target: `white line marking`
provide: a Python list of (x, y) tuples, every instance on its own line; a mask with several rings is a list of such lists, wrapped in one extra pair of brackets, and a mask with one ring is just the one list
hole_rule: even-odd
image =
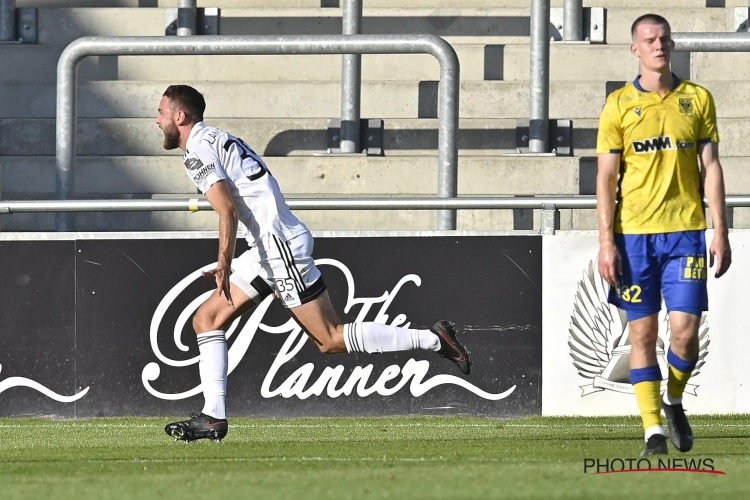
[[(503, 423), (499, 421), (495, 423), (480, 424), (476, 423), (403, 423), (393, 424), (388, 422), (378, 423), (326, 424), (261, 423), (255, 424), (229, 424), (233, 428), (259, 429), (268, 428), (287, 428), (291, 429), (302, 428), (381, 428), (385, 427), (418, 428), (533, 428), (549, 429), (564, 428), (641, 428), (641, 423), (623, 424), (609, 424), (589, 423), (573, 424), (569, 423), (549, 424), (543, 424)], [(58, 422), (36, 424), (32, 423), (24, 424), (0, 424), (0, 428), (10, 429), (27, 428), (121, 428), (125, 429), (134, 428), (156, 428), (160, 423), (147, 424), (102, 423), (62, 421)], [(693, 423), (691, 427), (716, 428), (750, 428), (750, 423), (742, 424), (720, 423)]]
[[(71, 460), (80, 463), (131, 463), (135, 464), (150, 463), (174, 463), (197, 462), (313, 462), (418, 462), (447, 462), (455, 460), (474, 462), (542, 462), (549, 461), (544, 459), (526, 458), (475, 457), (448, 458), (440, 457), (353, 457), (322, 457), (318, 456), (308, 457), (283, 457), (238, 457), (216, 458), (185, 458), (163, 459), (144, 459), (140, 458), (126, 459), (99, 459)], [(17, 461), (9, 460), (2, 463), (12, 463)], [(24, 462), (22, 459), (16, 462)]]

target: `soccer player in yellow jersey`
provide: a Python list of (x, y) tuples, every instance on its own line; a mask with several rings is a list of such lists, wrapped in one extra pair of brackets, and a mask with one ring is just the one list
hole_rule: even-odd
[[(598, 162), (597, 203), (600, 247), (598, 265), (600, 274), (610, 285), (609, 302), (626, 311), (631, 345), (631, 380), (643, 421), (646, 445), (643, 455), (666, 454), (668, 450), (661, 414), (662, 408), (666, 414), (672, 444), (683, 453), (693, 446), (693, 435), (682, 405), (682, 394), (699, 356), (698, 330), (701, 314), (708, 309), (705, 230), (707, 226), (702, 202), (703, 194), (707, 197), (715, 232), (709, 251), (710, 266), (715, 266), (715, 277), (723, 276), (732, 262), (726, 222), (723, 173), (718, 154), (719, 139), (713, 98), (707, 90), (691, 82), (682, 80), (670, 72), (670, 60), (674, 47), (669, 23), (662, 16), (647, 14), (636, 19), (631, 28), (632, 40), (631, 51), (640, 61), (642, 74), (623, 88), (610, 94), (601, 113), (597, 143)], [(661, 374), (657, 361), (658, 313), (661, 309), (662, 295), (669, 314), (671, 341), (667, 355), (668, 373), (667, 391), (660, 395)]]

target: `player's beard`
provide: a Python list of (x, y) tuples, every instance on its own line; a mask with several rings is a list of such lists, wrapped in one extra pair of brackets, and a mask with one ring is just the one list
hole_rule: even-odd
[(175, 125), (171, 122), (162, 128), (164, 135), (163, 144), (164, 150), (171, 150), (175, 149), (179, 147), (180, 140), (180, 136), (179, 131)]

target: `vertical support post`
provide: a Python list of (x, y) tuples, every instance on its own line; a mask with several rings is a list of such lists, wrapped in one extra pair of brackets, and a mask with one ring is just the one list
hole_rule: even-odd
[(534, 153), (547, 153), (549, 149), (549, 61), (550, 39), (549, 27), (550, 19), (550, 0), (532, 0), (530, 23), (531, 44), (530, 49), (530, 89), (529, 152)]
[(555, 204), (543, 204), (541, 215), (541, 235), (554, 235), (559, 228), (560, 224), (560, 214)]
[[(361, 54), (344, 54), (342, 62), (341, 114), (340, 137), (340, 152), (345, 153), (360, 153), (360, 118), (361, 96)], [(362, 21), (362, 0), (344, 0), (342, 26), (342, 35), (353, 35), (360, 34)]]
[(197, 35), (197, 0), (178, 0), (177, 34), (177, 36), (186, 36)]
[[(73, 57), (69, 59), (64, 51), (58, 62), (57, 73), (56, 124), (56, 200), (68, 200), (75, 189), (74, 184), (74, 175), (77, 147), (76, 121), (77, 117), (77, 68), (81, 58)], [(69, 232), (74, 230), (74, 215), (69, 212), (55, 212), (55, 230), (61, 232)]]
[(563, 41), (583, 41), (583, 0), (564, 0), (563, 9)]
[[(458, 182), (458, 146), (457, 137), (459, 126), (459, 100), (460, 66), (456, 53), (450, 45), (445, 43), (445, 58), (440, 60), (440, 78), (438, 86), (438, 114), (439, 122), (438, 145), (438, 196), (445, 198), (456, 198)], [(453, 209), (440, 209), (437, 214), (437, 230), (457, 230), (457, 211)], [(451, 60), (455, 64), (447, 64)]]
[(0, 42), (15, 41), (17, 40), (16, 33), (16, 13), (15, 0), (0, 0)]

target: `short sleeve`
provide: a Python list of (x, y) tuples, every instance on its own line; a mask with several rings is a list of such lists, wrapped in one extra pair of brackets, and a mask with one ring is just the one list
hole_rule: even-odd
[(185, 155), (184, 162), (188, 175), (200, 191), (204, 194), (210, 189), (212, 185), (219, 181), (227, 178), (225, 171), (214, 151), (209, 148), (199, 148)]
[(719, 142), (719, 137), (716, 116), (716, 111), (713, 98), (710, 92), (706, 92), (706, 100), (703, 107), (698, 137), (698, 143), (706, 143), (710, 142), (717, 143)]
[(598, 154), (617, 153), (622, 153), (623, 149), (623, 140), (621, 124), (621, 119), (617, 99), (610, 95), (600, 115), (596, 150)]

